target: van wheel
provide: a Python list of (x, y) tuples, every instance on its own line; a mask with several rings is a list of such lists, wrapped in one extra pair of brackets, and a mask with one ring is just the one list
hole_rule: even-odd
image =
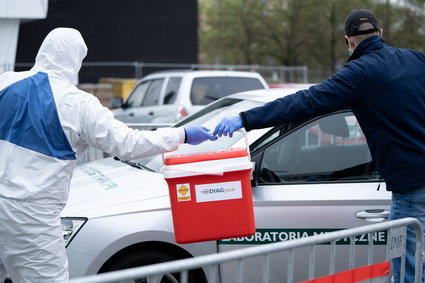
[[(170, 261), (178, 260), (179, 258), (169, 254), (161, 251), (151, 250), (145, 251), (136, 251), (128, 253), (120, 258), (109, 264), (104, 269), (103, 267), (101, 273), (107, 272), (142, 266)], [(202, 270), (203, 269), (197, 269), (189, 272), (188, 277), (188, 283), (208, 283)], [(180, 282), (180, 273), (172, 273), (174, 274), (166, 273), (161, 279), (160, 283), (176, 283)], [(122, 283), (146, 283), (148, 279), (144, 278), (129, 280), (124, 280), (118, 282)]]

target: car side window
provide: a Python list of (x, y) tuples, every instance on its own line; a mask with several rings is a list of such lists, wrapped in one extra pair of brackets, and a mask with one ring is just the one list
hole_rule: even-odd
[(152, 80), (148, 87), (142, 103), (142, 106), (149, 106), (158, 105), (159, 103), (159, 99), (164, 79), (154, 79), (156, 80)]
[(149, 81), (145, 81), (136, 86), (134, 90), (132, 92), (127, 102), (127, 107), (131, 107), (129, 108), (136, 107), (140, 107), (145, 96), (147, 90), (151, 82), (150, 79)]
[(260, 184), (271, 183), (288, 183), (311, 182), (355, 181), (380, 180), (373, 164), (365, 137), (354, 115), (350, 112), (329, 115), (312, 122), (302, 127), (273, 143), (264, 150), (258, 174)]
[(253, 152), (260, 149), (262, 147), (266, 145), (276, 139), (278, 139), (283, 129), (281, 128), (283, 127), (276, 127), (274, 128), (264, 135), (263, 135), (262, 139), (259, 139), (259, 142), (255, 142), (254, 144), (250, 145), (250, 150)]
[(168, 81), (168, 82), (165, 93), (164, 100), (163, 104), (172, 104), (175, 102), (180, 86), (182, 79), (181, 77), (171, 77)]

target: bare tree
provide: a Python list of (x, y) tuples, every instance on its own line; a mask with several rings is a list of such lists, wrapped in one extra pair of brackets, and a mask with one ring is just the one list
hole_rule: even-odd
[(363, 8), (374, 11), (384, 28), (384, 39), (391, 45), (421, 50), (425, 50), (425, 14), (424, 10), (425, 0), (406, 0), (400, 3), (391, 1), (371, 0), (199, 0), (201, 25), (200, 33), (201, 45), (201, 62), (208, 63), (235, 64), (265, 64), (290, 66), (297, 65), (308, 65), (310, 74), (314, 74), (314, 70), (320, 71), (314, 81), (318, 81), (325, 78), (338, 70), (348, 58), (347, 47), (344, 40), (344, 25), (347, 14), (355, 9)]

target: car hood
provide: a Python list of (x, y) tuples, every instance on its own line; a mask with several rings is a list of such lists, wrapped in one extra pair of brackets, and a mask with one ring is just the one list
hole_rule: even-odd
[(61, 215), (63, 217), (100, 217), (115, 214), (131, 213), (136, 211), (166, 209), (170, 208), (168, 189), (167, 184), (162, 174), (150, 172), (145, 170), (135, 168), (110, 158), (100, 160), (84, 164), (77, 167), (72, 178), (69, 197), (68, 201)]

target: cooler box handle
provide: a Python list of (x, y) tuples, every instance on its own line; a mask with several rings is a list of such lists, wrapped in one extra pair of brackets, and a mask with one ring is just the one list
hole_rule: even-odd
[[(248, 139), (246, 130), (243, 128), (240, 129), (236, 131), (239, 132), (241, 132), (244, 136), (246, 148), (248, 155), (248, 160), (250, 161), (251, 159), (249, 147)], [(162, 157), (162, 161), (164, 165), (165, 163), (165, 156), (163, 152), (161, 155)]]

